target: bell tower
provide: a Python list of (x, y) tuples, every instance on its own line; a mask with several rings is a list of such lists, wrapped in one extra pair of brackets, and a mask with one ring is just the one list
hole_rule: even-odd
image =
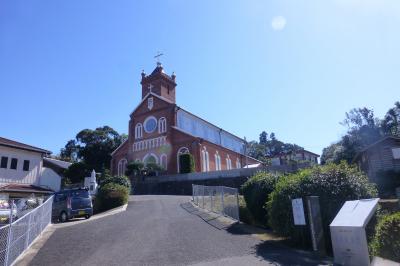
[(176, 76), (173, 72), (171, 76), (170, 76), (164, 72), (163, 65), (159, 62), (157, 62), (157, 66), (149, 76), (143, 71), (141, 75), (142, 79), (141, 78), (142, 92), (142, 99), (149, 93), (151, 92), (160, 96), (174, 103), (176, 102), (175, 92), (176, 84), (175, 82)]

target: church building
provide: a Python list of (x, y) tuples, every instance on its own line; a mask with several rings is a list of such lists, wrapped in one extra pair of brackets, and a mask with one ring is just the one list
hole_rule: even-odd
[(183, 154), (190, 153), (194, 159), (196, 172), (227, 170), (259, 164), (257, 160), (244, 155), (245, 151), (245, 141), (238, 137), (183, 109), (176, 104), (176, 74), (167, 75), (159, 62), (157, 66), (150, 75), (141, 74), (142, 100), (130, 115), (128, 139), (123, 143), (112, 153), (111, 170), (113, 175), (123, 175), (129, 162), (134, 161), (140, 161), (144, 163), (156, 163), (164, 169), (164, 174), (176, 174), (180, 172), (179, 157)]

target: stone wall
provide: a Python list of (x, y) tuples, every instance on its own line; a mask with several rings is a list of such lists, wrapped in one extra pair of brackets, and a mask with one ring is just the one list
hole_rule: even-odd
[(132, 189), (133, 194), (144, 194), (167, 195), (192, 195), (192, 184), (215, 186), (224, 186), (236, 188), (240, 188), (243, 183), (254, 174), (259, 171), (268, 171), (274, 173), (282, 173), (293, 172), (297, 170), (297, 167), (287, 166), (269, 166), (269, 167), (233, 169), (229, 170), (206, 172), (158, 176), (132, 179)]

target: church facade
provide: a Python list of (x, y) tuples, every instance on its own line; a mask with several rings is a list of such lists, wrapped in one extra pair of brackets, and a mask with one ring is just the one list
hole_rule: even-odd
[(164, 174), (176, 174), (180, 172), (179, 158), (182, 154), (190, 153), (194, 159), (196, 172), (204, 172), (234, 169), (261, 163), (255, 159), (245, 156), (245, 141), (234, 135), (183, 109), (178, 106), (175, 101), (176, 89), (176, 74), (167, 75), (161, 64), (157, 62), (157, 66), (150, 75), (141, 74), (142, 100), (130, 115), (128, 139), (123, 143), (112, 153), (111, 172), (115, 175), (123, 175), (129, 162), (134, 161), (140, 161), (144, 163), (156, 163), (164, 168)]

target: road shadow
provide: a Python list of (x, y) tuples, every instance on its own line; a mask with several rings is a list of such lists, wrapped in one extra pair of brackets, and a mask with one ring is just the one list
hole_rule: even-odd
[(309, 250), (301, 250), (291, 247), (288, 239), (282, 238), (273, 233), (272, 231), (264, 228), (260, 228), (241, 223), (236, 223), (226, 228), (226, 232), (236, 235), (253, 235), (261, 241), (253, 247), (254, 249), (253, 253), (258, 257), (269, 262), (273, 262), (277, 265), (303, 265), (307, 266), (316, 265), (332, 265), (330, 258), (322, 258), (317, 254)]
[(279, 265), (289, 265), (293, 266), (300, 265), (304, 266), (327, 265), (333, 265), (329, 258), (322, 258), (318, 255), (310, 251), (301, 250), (293, 249), (287, 245), (287, 240), (269, 240), (261, 242), (254, 247), (254, 251), (255, 255), (265, 260), (270, 261)]
[(225, 230), (230, 226), (226, 224), (217, 219), (223, 216), (215, 213), (211, 213), (206, 211), (200, 210), (198, 208), (194, 207), (192, 203), (188, 202), (184, 203), (181, 203), (180, 206), (182, 208), (192, 215), (195, 215), (199, 217), (204, 221), (215, 228), (219, 230)]

